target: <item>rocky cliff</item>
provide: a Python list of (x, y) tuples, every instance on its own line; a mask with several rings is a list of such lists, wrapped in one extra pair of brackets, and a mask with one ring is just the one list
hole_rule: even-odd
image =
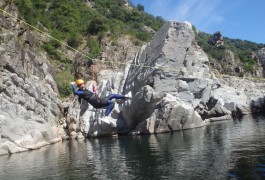
[(205, 37), (207, 36), (206, 33), (202, 33), (197, 30), (196, 35), (197, 41), (202, 47), (206, 52), (210, 58), (211, 69), (221, 74), (225, 74), (233, 76), (238, 76), (242, 77), (243, 76), (247, 78), (264, 78), (264, 71), (265, 67), (263, 62), (264, 60), (264, 45), (260, 44), (253, 43), (253, 42), (236, 39), (223, 38), (222, 34), (219, 31), (210, 36), (206, 44)]
[[(58, 97), (57, 87), (52, 75), (52, 70), (46, 55), (39, 50), (38, 45), (38, 41), (45, 41), (44, 37), (40, 36), (39, 34), (35, 34), (22, 24), (9, 16), (0, 13), (0, 18), (0, 68), (0, 150), (0, 154), (14, 153), (38, 148), (45, 145), (56, 142), (61, 140), (59, 133), (58, 123), (61, 116), (61, 103)], [(16, 10), (11, 4), (1, 1), (0, 6), (10, 13), (11, 11), (16, 18)]]
[(260, 112), (264, 107), (264, 88), (263, 83), (256, 83), (233, 77), (223, 77), (219, 80), (210, 70), (208, 64), (208, 57), (196, 43), (190, 23), (168, 22), (157, 32), (150, 43), (144, 46), (137, 54), (133, 62), (119, 72), (113, 74), (102, 71), (98, 81), (103, 83), (99, 86), (103, 96), (113, 92), (124, 93), (132, 93), (133, 97), (130, 101), (118, 102), (107, 123), (101, 120), (104, 110), (97, 110), (86, 104), (81, 105), (81, 110), (76, 100), (69, 111), (68, 120), (70, 132), (78, 131), (82, 132), (88, 136), (99, 136), (119, 133), (140, 134), (159, 133), (198, 127), (206, 125), (213, 121), (231, 119), (232, 115), (242, 115), (255, 112)]
[[(85, 102), (79, 104), (76, 97), (72, 101), (66, 118), (65, 127), (72, 138), (96, 137), (117, 134), (144, 134), (168, 132), (198, 127), (206, 125), (213, 121), (229, 119), (234, 115), (241, 115), (264, 111), (264, 83), (253, 82), (238, 78), (221, 76), (217, 78), (209, 68), (209, 61), (207, 56), (196, 43), (191, 23), (168, 22), (155, 34), (152, 41), (141, 48), (136, 54), (134, 49), (127, 48), (133, 46), (129, 40), (120, 39), (116, 42), (121, 46), (114, 47), (106, 45), (100, 61), (98, 61), (97, 78), (99, 85), (98, 92), (100, 96), (105, 96), (111, 93), (129, 93), (133, 95), (131, 99), (117, 101), (109, 118), (104, 117), (104, 109), (95, 109)], [(40, 147), (44, 145), (60, 141), (63, 133), (58, 123), (61, 118), (61, 103), (58, 97), (56, 84), (53, 78), (53, 71), (45, 53), (40, 50), (39, 45), (47, 41), (45, 37), (31, 31), (20, 22), (0, 13), (1, 28), (0, 47), (0, 136), (0, 154), (19, 152)], [(91, 64), (77, 54), (75, 60), (76, 68)], [(9, 12), (14, 12), (13, 16), (17, 16), (16, 11), (10, 4), (1, 2), (0, 6)], [(84, 76), (89, 73), (74, 72), (87, 80), (91, 77)], [(124, 65), (116, 63), (111, 64), (109, 61), (119, 62), (122, 58)], [(90, 89), (92, 84), (89, 80), (86, 85)], [(261, 60), (264, 55), (264, 51), (260, 51)], [(104, 69), (106, 63), (111, 68)]]

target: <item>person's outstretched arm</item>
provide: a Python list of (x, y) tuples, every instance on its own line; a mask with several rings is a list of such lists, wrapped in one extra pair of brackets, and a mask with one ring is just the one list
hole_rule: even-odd
[(85, 92), (81, 90), (77, 90), (77, 89), (74, 82), (71, 82), (72, 89), (74, 94), (77, 95), (85, 94), (83, 93)]

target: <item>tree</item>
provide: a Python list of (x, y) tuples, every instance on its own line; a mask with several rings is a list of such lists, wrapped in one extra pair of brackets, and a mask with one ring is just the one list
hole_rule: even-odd
[(98, 34), (100, 32), (105, 30), (106, 28), (105, 23), (104, 25), (103, 19), (97, 18), (93, 20), (89, 23), (88, 28), (88, 32), (91, 34)]
[(79, 45), (81, 41), (81, 37), (79, 36), (77, 32), (75, 33), (70, 34), (70, 35), (67, 40), (67, 44), (72, 47), (75, 48), (77, 48)]
[(136, 6), (137, 10), (138, 10), (142, 12), (144, 12), (144, 6), (140, 4), (139, 4)]

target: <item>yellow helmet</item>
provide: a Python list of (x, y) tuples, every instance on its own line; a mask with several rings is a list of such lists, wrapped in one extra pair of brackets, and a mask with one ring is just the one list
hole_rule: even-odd
[(84, 83), (84, 80), (83, 79), (79, 79), (75, 81), (75, 83), (78, 87), (79, 86)]

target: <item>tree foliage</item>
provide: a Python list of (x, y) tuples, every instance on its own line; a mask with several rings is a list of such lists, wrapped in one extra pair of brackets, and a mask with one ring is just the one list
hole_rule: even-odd
[[(138, 32), (146, 33), (142, 31), (144, 26), (148, 26), (157, 31), (165, 22), (164, 18), (154, 16), (144, 12), (144, 6), (138, 4), (134, 9), (127, 8), (123, 5), (124, 1), (120, 0), (111, 1), (107, 0), (94, 0), (95, 4), (92, 8), (87, 6), (83, 0), (58, 0), (54, 1), (46, 0), (14, 0), (14, 1), (18, 8), (21, 16), (29, 23), (36, 26), (40, 23), (47, 29), (48, 29), (50, 34), (55, 34), (62, 41), (66, 41), (69, 45), (78, 46), (80, 43), (80, 37), (88, 35), (87, 33), (95, 35), (101, 32), (105, 32), (110, 31), (114, 36), (122, 34), (129, 34), (137, 38), (141, 41), (149, 41), (151, 36), (152, 35), (148, 35), (144, 39)], [(75, 34), (77, 38), (73, 35)]]
[(98, 33), (106, 30), (106, 27), (104, 22), (103, 19), (99, 18), (96, 18), (94, 19), (89, 23), (88, 28), (88, 33), (92, 34), (93, 35), (97, 35)]
[(139, 3), (136, 7), (138, 11), (144, 12), (144, 6), (140, 4)]
[[(243, 65), (244, 69), (249, 72), (253, 72), (256, 66), (257, 65), (255, 60), (251, 55), (252, 53), (257, 51), (261, 48), (265, 46), (264, 44), (258, 44), (253, 42), (241, 40), (239, 39), (231, 39), (226, 37), (222, 38), (224, 39), (224, 45), (218, 46), (220, 47), (213, 46), (208, 44), (208, 41), (211, 36), (212, 35), (202, 32), (200, 32), (196, 34), (196, 39), (198, 44), (208, 55), (208, 56), (220, 61), (222, 61), (225, 57), (225, 50), (230, 50), (235, 54), (235, 58), (239, 60)], [(194, 30), (196, 33), (196, 29), (194, 26)]]
[[(124, 0), (93, 0), (95, 4), (92, 8), (86, 5), (84, 0), (58, 0), (54, 1), (48, 0), (12, 0), (16, 5), (19, 11), (19, 18), (23, 19), (28, 23), (39, 28), (44, 31), (50, 34), (61, 42), (65, 42), (72, 47), (77, 48), (82, 44), (82, 40), (87, 39), (86, 45), (90, 51), (89, 54), (93, 59), (99, 56), (102, 50), (101, 41), (106, 33), (115, 45), (115, 39), (117, 39), (121, 34), (130, 35), (135, 45), (140, 45), (151, 40), (152, 35), (144, 30), (146, 25), (156, 31), (166, 22), (162, 17), (158, 16), (156, 17), (145, 12), (144, 7), (140, 4), (134, 5), (129, 1), (133, 8), (128, 8), (124, 6)], [(216, 47), (209, 45), (207, 41), (210, 37), (210, 35), (206, 33), (200, 32), (195, 34), (197, 42), (210, 57), (220, 61), (224, 58), (226, 50), (230, 50), (234, 53), (236, 58), (242, 63), (245, 70), (251, 71), (255, 70), (256, 62), (250, 54), (265, 46), (262, 44), (258, 44), (248, 41), (244, 41), (237, 39), (224, 38), (224, 42), (225, 46)], [(60, 44), (58, 41), (52, 40), (49, 42), (44, 44), (43, 47), (51, 58), (61, 63), (67, 62), (60, 51)], [(66, 84), (61, 83), (60, 87), (66, 86)], [(197, 28), (193, 27), (195, 33)]]
[[(116, 39), (122, 35), (122, 34), (131, 36), (132, 40), (136, 46), (151, 40), (152, 35), (144, 30), (146, 25), (157, 31), (165, 22), (162, 17), (154, 17), (154, 16), (144, 12), (144, 7), (141, 5), (137, 5), (137, 7), (131, 8), (124, 7), (124, 0), (94, 0), (94, 6), (90, 7), (86, 5), (84, 0), (58, 0), (54, 1), (48, 0), (13, 0), (19, 11), (19, 18), (49, 34), (55, 38), (43, 44), (42, 48), (45, 50), (55, 65), (59, 66), (67, 64), (69, 62), (60, 50), (61, 46), (59, 42), (63, 42), (76, 49), (78, 49), (80, 45), (86, 45), (89, 50), (89, 56), (92, 58), (96, 58), (101, 54), (102, 48), (102, 40), (107, 33), (108, 35), (107, 39), (111, 41)], [(66, 95), (70, 93), (70, 90), (65, 87), (68, 87), (67, 80), (71, 77), (68, 72), (63, 71), (57, 74), (57, 83), (61, 94)], [(83, 44), (85, 39), (87, 39), (87, 43)], [(68, 73), (67, 75), (63, 73)]]

